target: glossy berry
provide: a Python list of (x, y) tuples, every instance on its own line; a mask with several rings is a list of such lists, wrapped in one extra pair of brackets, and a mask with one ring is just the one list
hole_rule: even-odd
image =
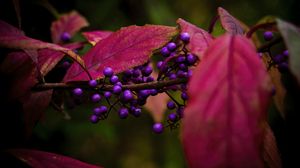
[(173, 42), (171, 42), (167, 44), (167, 49), (170, 51), (174, 51), (176, 48), (177, 47), (175, 43)]
[(96, 103), (97, 102), (101, 100), (101, 98), (100, 94), (96, 93), (94, 94), (93, 94), (91, 98), (92, 102)]
[(158, 93), (159, 92), (155, 89), (150, 89), (150, 95), (153, 96), (157, 95)]
[(147, 76), (146, 77), (150, 75), (152, 72), (153, 71), (151, 67), (149, 66), (147, 66), (143, 68), (142, 72), (143, 76)]
[(113, 88), (113, 93), (116, 94), (120, 94), (122, 90), (122, 87), (119, 85), (114, 85)]
[(100, 111), (102, 114), (107, 112), (108, 110), (109, 109), (105, 106), (103, 105), (99, 107), (100, 109)]
[(188, 54), (187, 57), (187, 63), (188, 61), (189, 65), (192, 65), (196, 63), (197, 59), (197, 57), (192, 54)]
[(133, 72), (132, 76), (136, 78), (140, 76), (141, 74), (141, 73), (140, 69), (134, 69)]
[(90, 122), (93, 123), (97, 123), (99, 121), (99, 117), (96, 115), (91, 115), (90, 118)]
[(187, 73), (187, 77), (190, 77), (188, 78), (192, 77), (193, 72), (190, 68)]
[(60, 37), (62, 41), (66, 42), (70, 41), (71, 37), (71, 36), (68, 32), (64, 32), (60, 35), (62, 36)]
[(152, 76), (148, 76), (150, 77), (147, 77), (145, 82), (150, 82), (154, 81), (154, 78)]
[(154, 133), (159, 134), (161, 134), (163, 132), (164, 128), (163, 124), (161, 123), (157, 123), (153, 124), (153, 125), (152, 129)]
[(173, 80), (177, 78), (177, 75), (174, 73), (170, 73), (169, 75), (169, 79), (172, 80)]
[(122, 107), (119, 111), (118, 113), (120, 118), (123, 119), (124, 119), (128, 117), (129, 112), (127, 108)]
[(143, 111), (139, 108), (135, 108), (133, 112), (131, 113), (136, 117), (137, 117), (141, 116), (142, 112)]
[(100, 116), (100, 115), (105, 113), (109, 110), (108, 109), (106, 106), (99, 106), (101, 107), (97, 107), (93, 109), (94, 116), (95, 115)]
[(92, 87), (96, 87), (97, 85), (97, 80), (90, 80), (89, 82), (89, 86)]
[(181, 98), (184, 100), (188, 100), (188, 96), (186, 92), (182, 92), (181, 94)]
[(284, 56), (280, 54), (277, 55), (273, 57), (273, 62), (277, 64), (281, 63), (284, 59)]
[(184, 43), (188, 43), (190, 41), (190, 37), (189, 33), (185, 32), (184, 32), (180, 34), (180, 38)]
[(127, 102), (133, 99), (134, 97), (131, 91), (129, 90), (124, 90), (123, 94), (122, 95), (122, 99), (126, 102)]
[(111, 77), (113, 75), (113, 71), (112, 68), (108, 67), (106, 67), (105, 69), (104, 67), (103, 74), (107, 77)]
[(263, 57), (263, 53), (260, 52), (256, 54), (259, 56), (257, 57), (262, 58)]
[(175, 113), (171, 113), (168, 115), (168, 119), (173, 122), (175, 122), (177, 119), (177, 115)]
[(181, 63), (185, 61), (186, 60), (185, 56), (181, 55), (180, 56), (176, 58), (176, 62), (179, 63)]
[(126, 70), (124, 73), (125, 76), (127, 77), (131, 77), (133, 73), (133, 69), (128, 69), (130, 70)]
[(83, 94), (83, 90), (80, 88), (75, 88), (73, 91), (73, 95), (76, 96), (81, 96)]
[(184, 63), (180, 63), (182, 64), (179, 64), (179, 69), (186, 71), (188, 68)]
[(160, 69), (162, 68), (163, 62), (164, 61), (158, 61), (157, 64), (157, 68)]
[(119, 80), (118, 76), (114, 75), (112, 77), (111, 75), (110, 81), (112, 84), (116, 84)]
[(106, 98), (110, 98), (112, 95), (113, 94), (109, 91), (105, 91), (104, 94), (105, 99)]
[(284, 58), (285, 57), (288, 57), (289, 55), (288, 49), (287, 51), (286, 49), (283, 53)]
[(140, 90), (138, 94), (139, 97), (142, 98), (146, 98), (151, 94), (150, 90), (146, 89), (142, 90)]
[(167, 47), (163, 47), (160, 52), (164, 57), (168, 57), (170, 53), (170, 52)]
[(181, 78), (185, 78), (188, 77), (188, 73), (184, 71), (180, 70), (178, 70), (177, 73), (177, 77)]
[(167, 108), (170, 109), (174, 109), (176, 106), (174, 102), (173, 101), (169, 101), (167, 104)]
[(268, 31), (264, 32), (263, 36), (266, 41), (269, 41), (273, 39), (273, 33), (271, 31)]

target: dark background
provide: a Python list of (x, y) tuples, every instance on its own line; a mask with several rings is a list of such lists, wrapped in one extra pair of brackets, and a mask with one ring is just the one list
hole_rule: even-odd
[[(20, 105), (16, 103), (12, 104), (6, 102), (5, 93), (7, 85), (4, 77), (1, 77), (1, 85), (0, 130), (2, 135), (0, 142), (2, 150), (14, 147), (28, 147), (67, 155), (83, 161), (108, 167), (135, 167), (154, 168), (158, 167), (171, 168), (179, 168), (186, 167), (182, 149), (180, 143), (178, 131), (167, 131), (161, 135), (156, 135), (151, 132), (152, 118), (146, 113), (140, 118), (132, 118), (125, 120), (120, 120), (114, 112), (108, 119), (96, 125), (90, 124), (88, 120), (91, 109), (91, 105), (82, 105), (68, 111), (73, 118), (67, 121), (57, 112), (50, 108), (46, 111), (43, 119), (36, 125), (32, 138), (26, 139), (22, 133), (23, 127), (21, 118), (22, 114), (18, 113)], [(221, 6), (249, 26), (253, 25), (263, 17), (269, 15), (274, 15), (300, 26), (299, 12), (300, 6), (298, 0), (242, 0), (238, 1), (228, 0), (143, 0), (49, 0), (59, 13), (67, 12), (75, 9), (90, 21), (90, 26), (83, 30), (117, 30), (121, 27), (131, 25), (158, 24), (175, 26), (176, 18), (182, 18), (203, 28), (207, 29), (211, 19), (215, 16), (217, 7)], [(55, 20), (54, 15), (41, 5), (45, 1), (20, 0), (21, 27), (28, 36), (50, 42), (50, 29), (51, 21)], [(287, 168), (293, 156), (287, 156), (292, 152), (286, 148), (294, 144), (287, 145), (289, 139), (283, 138), (286, 127), (276, 112), (272, 118), (271, 123), (279, 142), (279, 146)], [(12, 1), (0, 0), (0, 19), (8, 22), (13, 25), (18, 26), (18, 22)], [(0, 161), (12, 163), (13, 159), (1, 153)], [(1, 49), (0, 62), (4, 59), (5, 50)], [(295, 130), (293, 125), (288, 127), (291, 132)]]

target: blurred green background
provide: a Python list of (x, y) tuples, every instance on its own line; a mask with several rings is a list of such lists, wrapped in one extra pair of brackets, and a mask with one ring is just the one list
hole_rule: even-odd
[[(69, 113), (73, 119), (67, 121), (63, 119), (62, 115), (50, 108), (46, 112), (40, 123), (38, 123), (35, 129), (33, 138), (27, 143), (32, 147), (73, 157), (89, 163), (96, 164), (106, 167), (131, 168), (137, 167), (150, 168), (181, 168), (186, 167), (186, 164), (180, 143), (178, 130), (173, 131), (167, 130), (161, 135), (156, 135), (151, 132), (151, 128), (153, 121), (150, 115), (146, 112), (139, 118), (129, 117), (129, 119), (123, 120), (118, 119), (117, 113), (112, 113), (107, 120), (102, 121), (98, 124), (94, 125), (89, 122), (88, 118), (91, 113), (92, 105), (80, 105), (73, 109), (69, 109)], [(122, 27), (134, 24), (138, 25), (151, 24), (158, 24), (174, 26), (177, 18), (182, 18), (202, 28), (207, 29), (211, 20), (216, 14), (217, 7), (220, 6), (227, 10), (234, 16), (248, 25), (253, 25), (261, 18), (267, 15), (274, 15), (299, 25), (300, 20), (297, 15), (299, 10), (299, 0), (195, 0), (108, 0), (49, 0), (58, 12), (62, 13), (75, 9), (85, 16), (90, 23), (90, 27), (84, 29), (87, 30), (117, 30)], [(40, 39), (50, 41), (50, 34), (49, 30), (51, 21), (55, 19), (53, 15), (43, 7), (38, 4), (42, 2), (38, 0), (34, 1), (21, 1), (21, 6), (22, 26), (27, 35)], [(17, 20), (14, 13), (11, 1), (1, 1), (0, 19), (9, 20), (11, 24), (17, 25)]]

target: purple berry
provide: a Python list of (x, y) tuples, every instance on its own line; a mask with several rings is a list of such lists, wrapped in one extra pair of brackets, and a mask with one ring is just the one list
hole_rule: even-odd
[(151, 93), (150, 90), (146, 89), (142, 90), (140, 90), (138, 94), (139, 97), (142, 98), (148, 98), (146, 97), (150, 96)]
[(289, 55), (289, 51), (287, 50), (286, 49), (283, 53), (284, 58), (285, 57), (288, 57)]
[(139, 108), (135, 108), (133, 112), (131, 113), (136, 117), (138, 117), (142, 114), (142, 110)]
[(188, 78), (192, 77), (193, 72), (190, 68), (187, 73), (187, 77), (190, 77)]
[(184, 63), (180, 63), (182, 64), (179, 64), (179, 69), (184, 70), (182, 71), (186, 71), (188, 69), (186, 65)]
[(60, 37), (62, 41), (66, 42), (70, 41), (71, 37), (71, 36), (68, 32), (64, 32), (60, 35), (62, 36)]
[(286, 62), (280, 62), (282, 63), (278, 64), (278, 70), (282, 73), (283, 73), (287, 72), (289, 67), (288, 68), (288, 63)]
[(188, 73), (181, 70), (178, 70), (177, 73), (177, 77), (182, 78), (184, 78), (188, 77)]
[(181, 63), (185, 61), (186, 59), (184, 55), (181, 55), (177, 57), (175, 61), (178, 63)]
[(68, 69), (70, 66), (71, 65), (69, 61), (64, 61), (62, 65), (62, 66), (64, 69)]
[(96, 87), (97, 85), (97, 80), (90, 80), (89, 82), (89, 86), (92, 87)]
[(130, 77), (131, 77), (133, 73), (133, 69), (128, 69), (130, 70), (126, 70), (124, 73), (125, 76), (129, 78)]
[(96, 115), (91, 115), (90, 118), (90, 122), (95, 124), (96, 123), (99, 121), (99, 117)]
[(109, 91), (105, 91), (104, 94), (105, 99), (106, 98), (110, 98), (112, 95), (113, 94)]
[(170, 80), (173, 80), (177, 78), (177, 75), (174, 73), (170, 73), (168, 77), (169, 77)]
[(150, 75), (152, 72), (153, 71), (151, 67), (149, 66), (147, 66), (143, 68), (142, 72), (143, 76), (147, 76), (146, 77)]
[(269, 41), (273, 39), (273, 33), (271, 31), (268, 31), (264, 32), (263, 36), (266, 41)]
[(108, 110), (109, 109), (105, 106), (103, 105), (99, 107), (100, 109), (100, 111), (102, 114), (107, 112)]
[(111, 75), (110, 81), (112, 84), (116, 84), (119, 80), (118, 76), (114, 75), (112, 77)]
[(173, 101), (169, 101), (167, 104), (167, 108), (170, 109), (174, 109), (176, 106), (174, 102)]
[(188, 54), (187, 57), (187, 61), (189, 65), (192, 65), (196, 63), (197, 59), (197, 57), (192, 54)]
[(111, 77), (113, 75), (113, 71), (112, 68), (108, 67), (106, 67), (105, 69), (104, 67), (103, 74), (107, 77)]
[(190, 37), (189, 33), (185, 32), (184, 32), (180, 34), (180, 38), (184, 43), (188, 43), (190, 39)]
[(122, 90), (122, 87), (119, 85), (114, 85), (113, 88), (113, 93), (116, 94), (120, 94)]
[(163, 47), (160, 52), (164, 57), (168, 57), (170, 53), (170, 52), (167, 47)]
[(167, 49), (170, 51), (174, 51), (176, 48), (177, 47), (175, 43), (173, 42), (171, 42), (167, 44)]
[(157, 68), (160, 69), (162, 68), (163, 62), (164, 61), (158, 61), (157, 64)]
[(163, 124), (161, 123), (157, 123), (153, 124), (153, 125), (152, 129), (154, 133), (159, 134), (161, 134), (163, 132), (164, 128)]
[(153, 96), (157, 95), (158, 93), (159, 92), (155, 89), (150, 89), (150, 95)]
[(175, 122), (177, 119), (177, 115), (175, 113), (171, 113), (168, 115), (168, 119), (173, 122)]
[(183, 100), (188, 100), (188, 96), (186, 92), (182, 92), (181, 97)]
[(83, 90), (80, 88), (75, 88), (73, 91), (73, 95), (77, 96), (81, 96), (83, 94)]
[(145, 82), (150, 82), (154, 81), (154, 78), (152, 76), (148, 76), (150, 77), (147, 77)]
[(93, 112), (94, 114), (95, 115), (100, 116), (100, 115), (105, 113), (109, 110), (108, 109), (106, 106), (102, 106), (94, 108)]
[(141, 73), (140, 69), (137, 68), (133, 70), (133, 72), (132, 76), (136, 78), (140, 76), (141, 74)]
[(258, 55), (259, 58), (262, 58), (263, 57), (263, 53), (259, 52)]
[(95, 103), (101, 100), (101, 98), (100, 94), (96, 93), (94, 94), (93, 94), (91, 99), (93, 103), (94, 102)]
[(277, 55), (273, 57), (273, 62), (277, 64), (278, 64), (282, 62), (283, 62), (284, 58), (284, 56), (280, 54)]
[(131, 91), (129, 90), (124, 90), (123, 94), (122, 95), (122, 99), (126, 102), (127, 102), (133, 99), (134, 97)]
[(123, 119), (127, 118), (129, 113), (128, 109), (124, 107), (122, 107), (119, 111), (118, 113), (120, 118)]

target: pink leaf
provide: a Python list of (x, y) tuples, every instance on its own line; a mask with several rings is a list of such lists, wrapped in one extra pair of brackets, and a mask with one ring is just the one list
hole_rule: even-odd
[(82, 33), (84, 37), (88, 40), (88, 42), (92, 44), (93, 46), (101, 40), (107, 37), (113, 33), (114, 32), (108, 31), (90, 31), (88, 32), (84, 32)]
[(226, 31), (231, 34), (238, 34), (242, 35), (244, 31), (243, 32), (243, 27), (239, 21), (231, 15), (224, 9), (220, 7), (218, 9), (218, 13), (220, 18), (221, 24)]
[(26, 149), (11, 149), (7, 151), (12, 154), (16, 157), (20, 159), (22, 161), (34, 168), (85, 168), (100, 168), (100, 166), (93, 165), (85, 163), (75, 159), (65, 156), (57, 154), (42, 151)]
[(177, 24), (180, 26), (181, 32), (185, 32), (189, 33), (190, 37), (191, 37), (190, 40), (189, 44), (187, 46), (190, 52), (196, 55), (200, 58), (201, 58), (208, 47), (213, 38), (208, 32), (180, 18), (177, 20)]
[(79, 63), (82, 67), (84, 67), (84, 63), (78, 55), (76, 54), (71, 50), (60, 46), (55, 44), (45, 42), (27, 37), (21, 31), (14, 27), (0, 20), (0, 46), (8, 48), (19, 49), (28, 50), (49, 49), (62, 52), (68, 55), (74, 60)]
[(51, 100), (53, 90), (47, 90), (49, 91), (36, 92), (30, 93), (26, 98), (22, 99), (24, 116), (25, 127), (26, 133), (27, 135), (31, 135), (32, 131), (32, 130), (37, 122), (42, 116), (43, 112), (45, 111), (49, 104)]
[(61, 43), (61, 35), (66, 32), (67, 33), (68, 33), (72, 36), (76, 33), (82, 28), (88, 26), (89, 24), (86, 19), (77, 12), (76, 11), (72, 11), (72, 12), (62, 15), (59, 19), (53, 22), (52, 23), (51, 27), (52, 41), (55, 43)]
[[(116, 32), (112, 34), (108, 37), (100, 41), (90, 50), (84, 55), (83, 59), (89, 71), (93, 78), (102, 78), (103, 76), (102, 72), (105, 67), (112, 67), (115, 73), (121, 72), (129, 68), (140, 65), (146, 62), (154, 51), (164, 45), (177, 33), (176, 28), (172, 27), (155, 25), (147, 25), (145, 26), (131, 26), (123, 28)], [(69, 69), (63, 81), (69, 81), (88, 80), (87, 76), (79, 66), (74, 63)]]
[(262, 125), (265, 121), (268, 104), (271, 95), (270, 80), (266, 71), (262, 63), (258, 57), (254, 46), (249, 40), (242, 36), (235, 36), (227, 34), (215, 40), (210, 46), (198, 67), (194, 71), (193, 75), (190, 80), (188, 93), (190, 97), (183, 120), (183, 126), (182, 135), (184, 148), (189, 166), (193, 168), (203, 167), (207, 168), (214, 167), (228, 167), (232, 168), (249, 167), (263, 167), (263, 162), (260, 151), (263, 144), (264, 133), (264, 129)]

